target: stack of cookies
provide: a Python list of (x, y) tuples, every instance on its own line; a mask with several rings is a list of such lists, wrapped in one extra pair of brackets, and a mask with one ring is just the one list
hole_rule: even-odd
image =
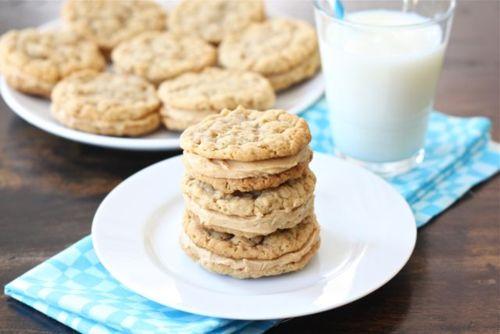
[(184, 150), (183, 159), (186, 171), (182, 186), (186, 206), (181, 237), (182, 248), (191, 258), (210, 271), (239, 278), (253, 278), (277, 275), (302, 269), (311, 259), (319, 248), (319, 227), (314, 214), (314, 191), (316, 179), (308, 167), (313, 154), (308, 145), (311, 138), (309, 130), (305, 121), (282, 110), (270, 110), (262, 112), (239, 107), (234, 110), (223, 110), (220, 114), (209, 116), (196, 125), (189, 127), (181, 137), (181, 145)]

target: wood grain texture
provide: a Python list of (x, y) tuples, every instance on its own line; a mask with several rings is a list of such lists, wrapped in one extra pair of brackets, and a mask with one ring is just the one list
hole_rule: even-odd
[[(414, 254), (403, 271), (382, 288), (363, 299), (338, 309), (311, 316), (293, 319), (274, 328), (271, 333), (499, 333), (500, 201), (500, 180), (498, 176), (486, 184), (477, 187), (431, 223), (419, 231), (417, 244)], [(0, 100), (0, 285), (4, 285), (24, 272), (88, 234), (95, 209), (106, 194), (123, 179), (145, 166), (178, 153), (135, 153), (102, 149), (74, 143), (49, 135), (29, 125), (14, 115), (4, 103)], [(459, 3), (436, 103), (437, 109), (450, 114), (464, 116), (481, 115), (493, 118), (493, 139), (500, 140), (499, 79), (500, 2), (496, 1), (464, 1)], [(70, 329), (18, 302), (0, 296), (0, 333), (72, 333)], [(57, 15), (59, 4), (52, 2), (0, 1), (0, 33), (15, 28), (39, 24)]]

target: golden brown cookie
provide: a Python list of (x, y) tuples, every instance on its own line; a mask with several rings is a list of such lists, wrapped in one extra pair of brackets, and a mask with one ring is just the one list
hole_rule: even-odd
[(100, 71), (105, 68), (105, 61), (96, 44), (68, 31), (44, 31), (33, 29), (11, 30), (0, 38), (0, 71), (9, 85), (15, 89), (25, 93), (49, 97), (53, 88), (59, 81), (75, 72), (83, 70), (93, 70)]
[(162, 114), (164, 122), (167, 128), (175, 130), (182, 130), (199, 122), (207, 116), (217, 114), (224, 108), (233, 109), (240, 105), (247, 108), (262, 110), (272, 107), (275, 101), (275, 94), (267, 79), (256, 73), (236, 70), (227, 70), (216, 68), (208, 68), (199, 73), (187, 73), (172, 80), (165, 81), (158, 89), (158, 94), (163, 103)]
[(254, 278), (281, 274), (301, 269), (305, 266), (316, 252), (319, 246), (319, 227), (314, 216), (306, 218), (303, 222), (291, 229), (280, 230), (266, 236), (260, 236), (249, 238), (235, 236), (231, 234), (212, 231), (202, 227), (197, 221), (197, 217), (187, 211), (184, 220), (184, 231), (181, 235), (181, 245), (187, 254), (208, 270), (238, 278)]
[(221, 43), (219, 49), (219, 61), (224, 67), (254, 71), (260, 73), (269, 79), (271, 83), (276, 90), (284, 89), (313, 75), (319, 68), (318, 42), (314, 29), (306, 22), (290, 19), (279, 18), (259, 23), (254, 23), (241, 32), (228, 35)]
[(181, 147), (186, 151), (210, 159), (220, 159), (242, 161), (255, 161), (296, 155), (310, 142), (311, 136), (306, 121), (294, 115), (289, 114), (282, 110), (276, 110), (258, 111), (239, 107), (234, 110), (223, 110), (220, 114), (207, 117), (201, 122), (187, 129), (181, 136)]
[(216, 63), (217, 57), (215, 48), (198, 37), (181, 36), (177, 36), (171, 33), (165, 32), (150, 31), (143, 33), (138, 36), (119, 44), (112, 52), (112, 58), (114, 67), (118, 72), (138, 75), (157, 85), (166, 80), (174, 78), (186, 72), (196, 72), (201, 70)]
[(208, 1), (204, 0), (183, 0), (173, 11), (171, 15), (169, 24), (172, 31), (177, 34), (182, 35), (193, 35), (198, 36), (211, 43), (219, 43), (226, 34), (240, 31), (253, 22), (263, 21), (265, 17), (263, 1), (259, 0), (212, 0)]
[(154, 86), (142, 78), (131, 75), (123, 75), (111, 73), (100, 73), (89, 71), (83, 71), (75, 74), (61, 81), (54, 89), (52, 93), (52, 102), (51, 110), (54, 117), (64, 125), (83, 131), (106, 135), (123, 136), (139, 136), (153, 131), (159, 127), (160, 121), (158, 110), (160, 103), (156, 95)]
[(62, 16), (66, 24), (77, 33), (97, 43), (102, 50), (108, 55), (112, 49), (122, 42), (146, 31), (159, 31), (166, 29), (166, 14), (163, 8), (157, 2), (146, 0), (121, 0), (117, 1), (109, 0), (93, 0), (89, 1), (75, 0), (68, 0), (64, 5), (62, 11)]

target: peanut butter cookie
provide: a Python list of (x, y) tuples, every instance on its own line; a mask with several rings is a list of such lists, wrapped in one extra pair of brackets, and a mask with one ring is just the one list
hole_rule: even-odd
[(263, 110), (271, 108), (275, 101), (275, 94), (267, 79), (256, 73), (236, 70), (227, 70), (216, 68), (208, 68), (199, 73), (187, 73), (175, 79), (166, 81), (159, 87), (158, 94), (163, 103), (162, 111), (163, 121), (167, 128), (174, 130), (182, 130), (199, 122), (207, 116), (219, 113), (224, 108), (233, 109), (240, 105), (247, 108)]
[(33, 29), (11, 30), (0, 38), (0, 71), (9, 85), (15, 89), (25, 93), (49, 97), (53, 88), (59, 81), (75, 72), (83, 70), (93, 70), (100, 71), (105, 68), (105, 60), (95, 43), (84, 39), (69, 31), (45, 31)]
[(242, 31), (231, 34), (224, 38), (219, 47), (219, 61), (224, 67), (255, 71), (262, 74), (269, 79), (275, 90), (281, 90), (312, 76), (316, 73), (320, 64), (319, 59), (317, 38), (314, 29), (305, 22), (290, 19), (278, 18), (264, 22), (252, 24)]
[(86, 1), (78, 0), (68, 0), (64, 5), (62, 11), (63, 20), (77, 33), (97, 43), (102, 50), (108, 55), (118, 44), (139, 34), (146, 31), (159, 31), (166, 29), (166, 13), (160, 5), (153, 1), (145, 0), (119, 0), (121, 1), (99, 0)]
[(211, 43), (219, 43), (226, 34), (230, 33), (240, 31), (253, 22), (263, 21), (265, 17), (263, 1), (259, 0), (212, 0), (208, 1), (204, 0), (183, 0), (172, 12), (169, 24), (173, 32), (182, 35), (196, 35)]
[(291, 229), (280, 230), (266, 236), (258, 236), (251, 238), (239, 237), (231, 234), (217, 232), (205, 228), (197, 222), (197, 217), (188, 211), (185, 215), (184, 222), (184, 231), (181, 235), (181, 245), (187, 254), (201, 265), (209, 270), (238, 278), (254, 278), (281, 274), (301, 269), (308, 263), (319, 247), (319, 227), (314, 216), (307, 217), (303, 222)]
[(183, 194), (187, 208), (197, 216), (201, 224), (216, 231), (225, 232), (248, 237), (259, 235), (266, 235), (274, 232), (279, 229), (292, 228), (313, 213), (313, 195), (315, 184), (315, 176), (311, 171), (307, 171), (303, 177), (286, 182), (280, 186), (259, 191), (247, 192), (237, 192), (230, 194), (218, 191), (210, 185), (189, 176), (185, 177), (182, 184)]
[(158, 111), (160, 103), (156, 95), (154, 86), (142, 78), (131, 75), (123, 75), (111, 73), (100, 73), (89, 71), (83, 71), (75, 74), (61, 81), (54, 89), (52, 93), (52, 102), (51, 110), (54, 117), (63, 124), (69, 127), (88, 132), (107, 135), (122, 136), (139, 136), (153, 131), (159, 127), (160, 119)]
[(119, 44), (112, 52), (112, 59), (114, 67), (118, 72), (134, 74), (143, 77), (156, 85), (158, 85), (165, 80), (172, 79), (186, 72), (197, 72), (208, 66), (215, 65), (217, 58), (215, 48), (198, 37), (177, 36), (167, 32), (145, 32), (134, 38)]

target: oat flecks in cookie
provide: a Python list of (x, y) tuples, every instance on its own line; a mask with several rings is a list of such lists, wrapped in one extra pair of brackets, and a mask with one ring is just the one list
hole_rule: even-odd
[(166, 29), (166, 14), (162, 7), (156, 2), (147, 0), (122, 0), (118, 1), (100, 0), (85, 1), (79, 0), (69, 0), (64, 5), (62, 11), (62, 16), (64, 20), (74, 31), (83, 36), (96, 42), (102, 50), (109, 52), (121, 42), (131, 38), (143, 32), (153, 30), (157, 31)]
[(84, 39), (73, 33), (66, 31), (42, 31), (34, 29), (25, 29), (21, 30), (14, 30), (4, 34), (0, 40), (0, 71), (9, 85), (16, 89), (26, 93), (49, 97), (54, 86), (57, 82), (75, 72), (86, 69), (100, 71), (105, 68), (105, 60), (95, 43)]
[(232, 0), (183, 0), (172, 12), (169, 22), (170, 29), (175, 33), (184, 35), (188, 34), (198, 36), (211, 43), (219, 43), (226, 34), (240, 31), (253, 22), (257, 22), (262, 21), (265, 17), (263, 0), (240, 0), (236, 1)]
[(311, 138), (310, 132), (306, 121), (294, 115), (289, 114), (282, 110), (275, 109), (264, 111), (257, 111), (239, 107), (234, 110), (223, 110), (219, 115), (209, 116), (199, 123), (187, 129), (181, 136), (181, 147), (187, 151), (211, 159), (225, 159), (243, 161), (253, 161), (288, 156), (296, 154), (310, 142)]
[(191, 71), (199, 71), (208, 66), (215, 65), (217, 58), (215, 48), (198, 37), (178, 36), (168, 32), (145, 32), (134, 38), (124, 42), (114, 49), (112, 53), (112, 59), (115, 67), (119, 72), (135, 74), (145, 78), (157, 85), (163, 81), (174, 78), (184, 73)]
[(313, 194), (316, 180), (314, 175), (309, 169), (303, 177), (289, 181), (275, 188), (266, 189), (259, 191), (228, 194), (218, 191), (210, 185), (206, 183), (189, 176), (185, 177), (182, 184), (183, 192), (185, 195), (204, 209), (212, 210), (226, 215), (242, 217), (251, 217), (255, 216), (260, 217), (267, 215), (277, 210), (289, 212), (298, 207), (305, 204)]
[(83, 131), (93, 132), (103, 134), (123, 136), (138, 136), (152, 131), (160, 125), (158, 110), (160, 103), (156, 95), (154, 86), (142, 78), (131, 75), (123, 75), (111, 73), (100, 73), (89, 71), (83, 71), (75, 74), (60, 82), (54, 89), (52, 95), (53, 102), (51, 108), (54, 117), (67, 126), (76, 128)]
[(219, 49), (219, 61), (224, 67), (242, 69), (255, 71), (263, 74), (267, 76), (273, 74), (286, 72), (296, 67), (308, 59), (317, 52), (318, 43), (314, 29), (305, 22), (290, 19), (279, 18), (260, 23), (256, 23), (239, 33), (232, 34), (225, 38), (222, 42)]
[(187, 73), (173, 80), (166, 81), (159, 87), (158, 94), (163, 103), (168, 105), (173, 108), (191, 110), (209, 110), (217, 112), (225, 108), (229, 109), (233, 109), (240, 105), (246, 108), (264, 110), (272, 107), (275, 101), (275, 94), (267, 79), (258, 74), (253, 72), (234, 70), (227, 70), (216, 68), (208, 68), (199, 73)]
[(233, 259), (246, 259), (269, 260), (276, 259), (286, 254), (300, 250), (313, 236), (318, 228), (316, 221), (314, 217), (307, 217), (303, 222), (292, 228), (283, 230), (279, 230), (271, 234), (264, 236), (258, 236), (251, 238), (240, 237), (227, 233), (217, 232), (206, 228), (198, 223), (198, 218), (192, 212), (186, 211), (184, 218), (184, 231), (195, 244), (217, 255)]

